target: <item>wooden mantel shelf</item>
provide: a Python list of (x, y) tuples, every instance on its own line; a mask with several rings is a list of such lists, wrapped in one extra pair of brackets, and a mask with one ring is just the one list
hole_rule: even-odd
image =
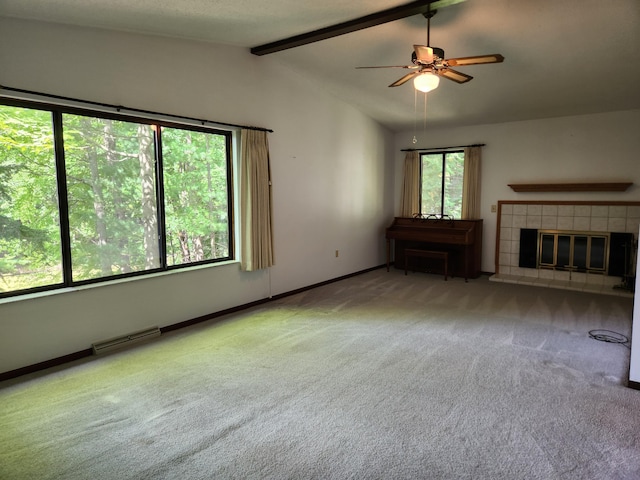
[(531, 184), (509, 184), (513, 191), (518, 192), (603, 192), (607, 191), (614, 192), (614, 191), (621, 192), (627, 190), (633, 183), (629, 182), (621, 183), (553, 183)]

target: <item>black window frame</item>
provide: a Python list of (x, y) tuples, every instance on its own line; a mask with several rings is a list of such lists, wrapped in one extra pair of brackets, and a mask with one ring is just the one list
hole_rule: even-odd
[[(161, 118), (166, 115), (158, 114), (148, 117), (121, 112), (112, 112), (96, 109), (29, 100), (1, 97), (0, 105), (51, 112), (56, 172), (56, 179), (60, 227), (62, 282), (0, 293), (0, 299), (87, 285), (111, 282), (134, 277), (142, 277), (159, 273), (188, 269), (236, 260), (235, 244), (234, 175), (234, 134), (237, 130), (232, 128), (226, 129), (211, 126), (201, 125)], [(71, 114), (143, 124), (154, 126), (155, 168), (155, 191), (157, 207), (157, 220), (160, 267), (151, 269), (117, 274), (111, 276), (79, 280), (73, 280), (72, 275), (70, 232), (65, 160), (62, 114)], [(187, 264), (168, 265), (166, 251), (166, 227), (164, 185), (164, 175), (162, 161), (162, 127), (186, 130), (224, 136), (226, 153), (226, 181), (228, 232), (228, 256), (191, 262)]]

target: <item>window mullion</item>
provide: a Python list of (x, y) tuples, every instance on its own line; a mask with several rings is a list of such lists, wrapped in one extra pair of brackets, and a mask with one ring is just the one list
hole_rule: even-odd
[(69, 216), (66, 174), (62, 113), (59, 111), (52, 111), (54, 138), (54, 144), (56, 168), (57, 180), (58, 202), (61, 242), (63, 281), (64, 285), (68, 286), (72, 284), (72, 265), (70, 235)]
[(445, 195), (446, 173), (446, 154), (444, 151), (442, 154), (442, 165), (441, 188), (441, 194), (440, 209), (440, 213), (441, 217), (444, 216)]
[(154, 126), (155, 150), (155, 158), (156, 188), (157, 218), (158, 242), (161, 268), (167, 269), (166, 240), (166, 233), (164, 183), (162, 144), (162, 128), (159, 124)]
[[(228, 250), (228, 254), (231, 258), (235, 258), (234, 224), (234, 212), (233, 177), (232, 154), (233, 149), (232, 146), (232, 136), (228, 133), (225, 138), (227, 179), (227, 196), (228, 200), (227, 211), (229, 226), (229, 234), (227, 240)], [(271, 189), (271, 172), (269, 172), (269, 186)]]
[(423, 198), (422, 194), (423, 188), (423, 181), (424, 183), (423, 174), (423, 154), (420, 154), (419, 169), (420, 167), (419, 176), (420, 182), (418, 190), (419, 199), (418, 200), (419, 212), (420, 214), (424, 214), (427, 212), (423, 212), (423, 204), (422, 202)]

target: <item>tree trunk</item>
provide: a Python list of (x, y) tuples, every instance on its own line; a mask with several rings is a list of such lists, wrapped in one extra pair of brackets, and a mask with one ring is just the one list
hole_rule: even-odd
[(193, 241), (194, 249), (194, 253), (195, 261), (200, 261), (204, 260), (204, 250), (201, 236), (196, 236)]
[(206, 158), (208, 159), (207, 164), (207, 185), (208, 207), (208, 214), (209, 220), (208, 224), (211, 248), (211, 259), (219, 258), (218, 257), (215, 241), (215, 205), (213, 199), (214, 197), (213, 190), (212, 171), (210, 145), (210, 137), (206, 135)]
[[(96, 233), (96, 243), (98, 247), (98, 252), (101, 271), (102, 275), (112, 275), (110, 258), (106, 250), (107, 244), (107, 229), (105, 217), (105, 209), (103, 192), (100, 177), (98, 161), (98, 157), (95, 146), (91, 140), (87, 139), (86, 143), (88, 147), (86, 151), (86, 157), (90, 172), (90, 179), (93, 196), (93, 206), (95, 215)], [(86, 135), (91, 135), (92, 128), (90, 120), (83, 117), (82, 122), (82, 131)]]
[[(113, 121), (108, 119), (104, 119), (103, 136), (103, 143), (106, 154), (107, 162), (110, 166), (115, 168), (118, 162), (118, 154), (116, 141), (113, 129)], [(127, 273), (131, 271), (131, 260), (128, 251), (128, 243), (129, 239), (127, 235), (123, 235), (118, 232), (116, 232), (120, 261), (119, 261), (121, 273)], [(122, 225), (126, 220), (126, 212), (122, 207), (125, 203), (123, 200), (121, 192), (119, 188), (114, 188), (112, 193), (114, 212), (115, 216)]]
[(138, 127), (139, 166), (142, 195), (141, 199), (142, 205), (143, 243), (145, 254), (145, 269), (151, 269), (159, 266), (159, 259), (157, 221), (157, 213), (155, 196), (154, 169), (154, 157), (151, 151), (153, 143), (153, 138), (148, 126), (140, 124)]
[(186, 264), (191, 262), (191, 256), (188, 243), (188, 235), (185, 230), (181, 230), (178, 234), (179, 237), (182, 256), (182, 264)]
[[(181, 263), (186, 264), (192, 262), (192, 258), (188, 241), (190, 233), (185, 228), (184, 222), (180, 222), (179, 225), (180, 225), (178, 235), (180, 241), (181, 255), (182, 256)], [(188, 212), (189, 204), (189, 191), (185, 188), (183, 183), (183, 188), (179, 194), (180, 209)], [(180, 163), (179, 171), (182, 176), (187, 173), (189, 168), (188, 159), (184, 159)], [(185, 140), (186, 145), (191, 145), (192, 141), (191, 136), (187, 133)]]
[(216, 234), (214, 230), (212, 229), (209, 236), (210, 238), (211, 258), (216, 259), (214, 258), (218, 258), (217, 246), (216, 243)]

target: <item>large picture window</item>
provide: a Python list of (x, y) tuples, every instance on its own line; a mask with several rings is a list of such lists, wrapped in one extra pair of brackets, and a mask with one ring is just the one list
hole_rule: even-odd
[(464, 151), (446, 151), (448, 152), (424, 153), (420, 154), (421, 164), (421, 186), (420, 213), (424, 215), (435, 215), (439, 217), (446, 215), (460, 220), (462, 211), (463, 182), (464, 174)]
[(73, 285), (223, 260), (232, 258), (231, 202), (231, 132), (121, 116), (53, 107), (39, 107), (23, 102), (6, 101), (0, 108), (0, 296)]

